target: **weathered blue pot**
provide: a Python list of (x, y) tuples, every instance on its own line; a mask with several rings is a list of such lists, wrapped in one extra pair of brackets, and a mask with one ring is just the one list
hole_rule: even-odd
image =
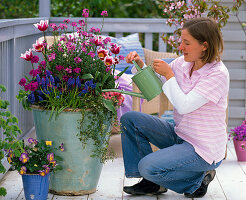
[[(48, 140), (53, 141), (53, 145), (57, 147), (62, 143), (64, 143), (64, 152), (57, 150), (55, 153), (63, 158), (63, 160), (60, 164), (63, 169), (51, 174), (50, 181), (50, 192), (55, 194), (64, 195), (82, 195), (94, 193), (96, 189), (99, 179), (102, 167), (102, 163), (100, 162), (100, 158), (96, 157), (91, 157), (93, 149), (95, 148), (94, 141), (90, 139), (88, 140), (85, 148), (82, 147), (82, 142), (78, 139), (79, 127), (79, 122), (82, 116), (81, 112), (62, 112), (56, 117), (53, 115), (51, 119), (50, 118), (51, 111), (45, 111), (38, 109), (33, 109), (33, 114), (36, 132), (38, 140)], [(86, 111), (85, 118), (83, 122), (86, 126), (91, 125), (91, 119), (88, 119), (87, 115), (91, 115), (90, 111)], [(111, 121), (110, 120), (103, 122), (106, 126), (105, 132), (108, 132), (111, 128)], [(97, 121), (96, 117), (92, 117), (93, 121)]]
[(28, 200), (46, 200), (48, 196), (49, 186), (49, 178), (50, 174), (48, 174), (45, 176), (41, 176), (37, 174), (23, 174), (22, 177), (24, 191), (25, 199)]

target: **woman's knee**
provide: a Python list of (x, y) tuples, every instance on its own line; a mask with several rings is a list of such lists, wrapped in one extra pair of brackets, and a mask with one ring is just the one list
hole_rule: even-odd
[(139, 118), (137, 117), (139, 114), (139, 112), (133, 111), (129, 111), (125, 113), (121, 116), (120, 121), (121, 124), (125, 124), (125, 123), (133, 121), (133, 120)]
[(145, 178), (150, 179), (151, 176), (153, 175), (154, 167), (150, 161), (149, 161), (147, 157), (145, 157), (141, 159), (138, 164), (138, 168), (139, 172), (141, 175), (142, 176)]

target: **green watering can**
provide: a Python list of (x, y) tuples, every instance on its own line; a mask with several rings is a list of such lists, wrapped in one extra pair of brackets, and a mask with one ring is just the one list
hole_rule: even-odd
[(116, 89), (104, 89), (101, 91), (106, 92), (118, 92), (124, 94), (131, 95), (129, 96), (134, 96), (146, 99), (148, 101), (150, 101), (151, 100), (162, 92), (162, 87), (163, 83), (162, 82), (156, 75), (151, 66), (149, 66), (143, 69), (140, 68), (137, 63), (133, 60), (133, 63), (138, 71), (132, 78), (133, 81), (137, 86), (142, 93), (139, 93), (127, 91)]

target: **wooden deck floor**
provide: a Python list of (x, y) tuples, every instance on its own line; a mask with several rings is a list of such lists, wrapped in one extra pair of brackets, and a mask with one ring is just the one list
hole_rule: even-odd
[[(137, 182), (140, 179), (129, 179), (124, 177), (124, 169), (121, 151), (120, 138), (118, 134), (111, 137), (111, 146), (115, 149), (118, 156), (114, 161), (107, 161), (103, 167), (96, 193), (90, 195), (69, 197), (67, 196), (60, 196), (49, 194), (48, 200), (112, 200), (116, 199), (133, 200), (165, 200), (163, 199), (178, 200), (187, 199), (183, 195), (170, 191), (162, 195), (154, 196), (134, 196), (128, 195), (122, 191), (123, 185), (131, 185)], [(246, 162), (237, 162), (233, 144), (229, 141), (227, 158), (217, 170), (216, 178), (214, 180), (209, 186), (208, 194), (201, 199), (208, 200), (246, 200)], [(21, 176), (15, 171), (9, 171), (3, 179), (0, 185), (6, 187), (8, 193), (6, 197), (0, 199), (7, 200), (18, 200), (25, 199), (22, 185)]]

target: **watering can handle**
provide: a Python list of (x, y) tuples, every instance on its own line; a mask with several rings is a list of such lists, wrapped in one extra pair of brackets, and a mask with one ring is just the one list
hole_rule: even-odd
[(133, 61), (132, 61), (137, 70), (137, 71), (141, 71), (142, 70), (136, 62), (134, 59)]

